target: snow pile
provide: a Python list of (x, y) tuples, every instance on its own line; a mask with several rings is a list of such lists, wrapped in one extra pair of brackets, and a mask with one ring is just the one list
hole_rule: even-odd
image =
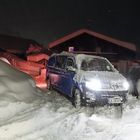
[(26, 74), (19, 71), (13, 68), (13, 67), (6, 63), (0, 60), (0, 126), (5, 125), (14, 121), (15, 120), (17, 121), (16, 117), (22, 113), (27, 111), (29, 107), (34, 109), (38, 102), (40, 103), (43, 101), (40, 101), (41, 97), (41, 93), (39, 97), (38, 91), (39, 93), (39, 91), (35, 86), (35, 84), (31, 77)]
[(36, 99), (34, 98), (38, 97), (34, 95), (37, 93), (37, 89), (35, 88), (35, 84), (31, 77), (28, 75), (24, 73), (17, 70), (11, 66), (6, 63), (2, 61), (0, 61), (0, 101), (9, 100), (10, 102), (13, 101), (22, 101), (29, 102)]

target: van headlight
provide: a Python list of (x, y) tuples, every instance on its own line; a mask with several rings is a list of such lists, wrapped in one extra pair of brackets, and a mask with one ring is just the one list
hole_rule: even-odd
[(89, 81), (86, 81), (85, 84), (86, 88), (88, 88), (88, 89), (97, 91), (101, 90), (102, 86), (101, 85), (101, 81), (98, 79), (93, 79)]
[(126, 90), (130, 89), (129, 88), (129, 83), (126, 81), (124, 81), (123, 84), (123, 88)]

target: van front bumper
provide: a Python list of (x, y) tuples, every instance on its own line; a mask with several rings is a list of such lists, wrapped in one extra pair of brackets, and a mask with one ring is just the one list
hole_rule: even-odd
[(84, 99), (86, 104), (101, 105), (112, 105), (119, 104), (123, 103), (127, 101), (127, 97), (128, 91), (86, 91), (85, 94), (85, 96), (83, 96), (83, 100)]

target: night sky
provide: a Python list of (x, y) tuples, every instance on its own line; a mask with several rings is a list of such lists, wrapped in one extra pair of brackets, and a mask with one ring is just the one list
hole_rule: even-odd
[(127, 0), (128, 1), (122, 0), (80, 0), (0, 0), (0, 34), (4, 34), (23, 37), (26, 38), (34, 39), (40, 43), (46, 45), (50, 42), (59, 38), (67, 34), (77, 30), (81, 28), (88, 28), (94, 31), (117, 38), (122, 40), (131, 42), (136, 44), (140, 47), (140, 9), (138, 1), (131, 0), (133, 1)]

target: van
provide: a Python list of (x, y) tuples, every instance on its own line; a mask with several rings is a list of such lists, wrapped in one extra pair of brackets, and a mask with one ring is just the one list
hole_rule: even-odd
[(98, 56), (82, 54), (78, 54), (65, 52), (58, 54), (54, 54), (49, 58), (47, 68), (48, 72), (47, 73), (48, 89), (52, 89), (53, 88), (58, 90), (62, 93), (68, 96), (72, 99), (74, 106), (78, 108), (82, 105), (121, 105), (126, 101), (129, 87), (129, 85), (125, 77), (117, 71), (114, 67), (106, 58)]

